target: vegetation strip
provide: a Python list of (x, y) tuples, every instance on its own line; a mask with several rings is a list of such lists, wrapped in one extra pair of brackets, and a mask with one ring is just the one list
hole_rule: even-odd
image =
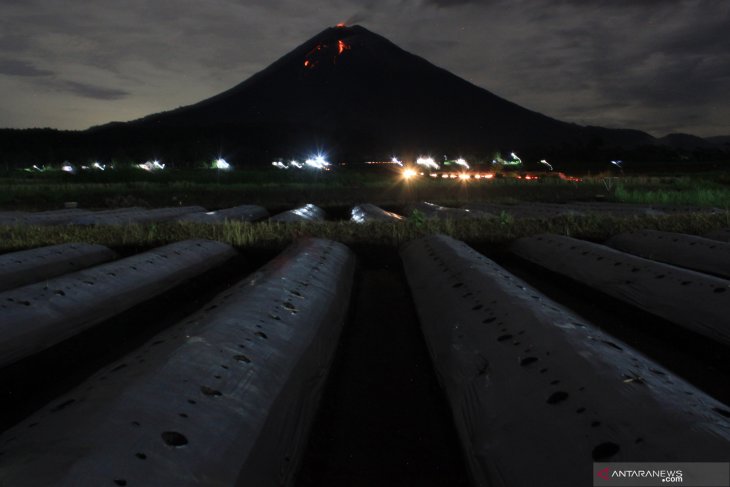
[(221, 241), (239, 248), (251, 247), (281, 249), (302, 237), (328, 238), (350, 245), (370, 245), (396, 248), (401, 244), (416, 238), (436, 233), (445, 234), (472, 244), (508, 244), (516, 238), (544, 233), (554, 233), (601, 241), (620, 233), (645, 229), (651, 229), (699, 235), (729, 226), (730, 214), (683, 213), (674, 215), (617, 217), (603, 214), (594, 214), (586, 216), (565, 216), (548, 219), (515, 219), (506, 214), (493, 219), (474, 219), (446, 220), (418, 218), (412, 215), (404, 222), (369, 222), (362, 224), (344, 221), (334, 222), (299, 222), (283, 225), (268, 221), (254, 223), (229, 221), (224, 223), (208, 224), (166, 222), (140, 225), (134, 224), (115, 226), (72, 226), (54, 227), (36, 226), (0, 227), (0, 252), (5, 252), (55, 244), (81, 241), (109, 246), (113, 248), (131, 246), (145, 248), (192, 238), (201, 238)]

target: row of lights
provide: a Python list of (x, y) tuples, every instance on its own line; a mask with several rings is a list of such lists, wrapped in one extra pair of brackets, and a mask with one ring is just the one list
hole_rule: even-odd
[[(89, 165), (82, 165), (78, 167), (69, 162), (64, 162), (61, 166), (61, 171), (70, 174), (75, 174), (80, 169), (85, 171), (90, 170), (106, 171), (108, 169), (114, 169), (114, 165), (107, 165), (95, 162)], [(164, 170), (166, 165), (157, 160), (151, 160), (144, 163), (133, 165), (137, 168), (149, 172), (154, 172)], [(222, 158), (218, 158), (211, 163), (211, 168), (225, 171), (232, 170), (234, 167)], [(45, 172), (53, 169), (42, 165), (34, 165), (29, 169), (25, 170), (29, 171)]]
[(329, 170), (330, 164), (323, 155), (319, 154), (308, 157), (302, 164), (296, 160), (292, 160), (287, 163), (281, 160), (279, 160), (272, 162), (273, 166), (279, 169), (288, 169), (292, 168), (299, 169), (307, 168), (319, 170)]

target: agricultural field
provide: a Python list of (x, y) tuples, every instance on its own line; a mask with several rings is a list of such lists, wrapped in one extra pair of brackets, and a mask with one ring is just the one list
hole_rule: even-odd
[[(730, 353), (730, 259), (730, 179), (722, 174), (644, 176), (607, 174), (570, 178), (509, 174), (487, 179), (403, 177), (401, 173), (268, 174), (261, 172), (182, 171), (175, 173), (8, 174), (0, 180), (0, 381), (3, 385), (0, 433), (0, 484), (79, 484), (79, 479), (101, 485), (173, 485), (180, 476), (227, 486), (244, 477), (257, 485), (335, 486), (348, 485), (486, 486), (498, 478), (507, 485), (529, 486), (535, 471), (546, 472), (543, 485), (583, 485), (590, 474), (575, 464), (609, 461), (655, 461), (659, 458), (725, 462), (730, 448)], [(537, 470), (520, 468), (526, 460)]]

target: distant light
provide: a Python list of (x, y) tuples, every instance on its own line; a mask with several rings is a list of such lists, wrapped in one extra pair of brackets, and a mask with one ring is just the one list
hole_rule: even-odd
[(276, 161), (272, 162), (272, 165), (280, 169), (288, 169), (289, 167), (289, 166), (281, 161)]
[(76, 168), (72, 165), (69, 163), (64, 163), (61, 168), (62, 171), (67, 173), (71, 173), (72, 174), (76, 172)]
[(223, 170), (229, 170), (233, 167), (223, 158), (219, 158), (214, 161), (213, 166), (214, 169)]
[(401, 161), (396, 157), (392, 157), (391, 162), (394, 164), (396, 164), (402, 167), (403, 165), (402, 161)]
[(299, 169), (303, 168), (303, 165), (297, 161), (295, 160), (291, 160), (289, 165)]
[(335, 27), (340, 28), (344, 28), (346, 27), (346, 23), (345, 22), (341, 22), (335, 25), (337, 26)]
[(429, 169), (439, 170), (439, 165), (435, 162), (433, 158), (429, 157), (419, 157), (416, 162), (417, 165), (423, 166)]
[(612, 164), (620, 168), (622, 168), (623, 161), (621, 160), (612, 160), (611, 163)]
[(522, 164), (522, 160), (513, 152), (512, 151), (511, 156), (514, 159), (511, 162), (518, 164)]
[(148, 172), (160, 170), (164, 170), (165, 166), (165, 164), (161, 164), (158, 160), (154, 160), (152, 161), (148, 161), (143, 164), (137, 164), (137, 167)]
[(454, 162), (458, 165), (466, 168), (469, 169), (470, 167), (466, 160), (463, 159), (463, 158), (459, 158)]
[(99, 163), (100, 162), (95, 162), (92, 164), (92, 168), (103, 171), (106, 169), (106, 166)]
[(309, 157), (311, 158), (305, 160), (305, 165), (316, 169), (323, 170), (327, 169), (330, 164), (323, 156), (318, 154), (318, 155)]
[(466, 180), (470, 179), (470, 175), (467, 173), (461, 173), (460, 172), (459, 177), (462, 180)]
[(43, 165), (39, 166), (34, 164), (32, 167), (34, 169), (39, 172), (45, 172), (46, 170), (45, 166)]
[(410, 168), (405, 168), (402, 173), (403, 177), (407, 180), (412, 178), (416, 176), (417, 172), (414, 170)]
[(539, 163), (545, 165), (549, 168), (550, 171), (554, 170), (553, 169), (552, 165), (547, 162), (547, 161), (543, 159), (544, 160), (540, 160)]

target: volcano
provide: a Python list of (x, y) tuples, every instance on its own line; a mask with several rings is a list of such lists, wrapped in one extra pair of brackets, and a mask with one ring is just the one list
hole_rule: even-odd
[(199, 130), (204, 138), (218, 137), (222, 145), (238, 146), (243, 151), (272, 157), (322, 148), (344, 157), (381, 158), (394, 153), (407, 154), (425, 151), (467, 154), (596, 144), (622, 146), (650, 143), (653, 138), (644, 132), (583, 127), (562, 122), (518, 106), (462, 79), (422, 58), (405, 51), (383, 37), (360, 26), (339, 26), (326, 29), (244, 82), (218, 95), (193, 105), (127, 123), (130, 128), (149, 130)]
[(198, 103), (129, 122), (116, 122), (86, 130), (77, 142), (91, 154), (113, 154), (116, 158), (144, 159), (154, 155), (183, 163), (210, 159), (212, 154), (220, 154), (238, 163), (269, 163), (275, 157), (298, 157), (320, 149), (341, 160), (381, 160), (394, 154), (405, 157), (424, 153), (490, 157), (494, 151), (516, 151), (537, 157), (572, 154), (576, 159), (604, 150), (655, 144), (656, 139), (644, 132), (581, 126), (560, 121), (524, 108), (497, 96), (400, 48), (385, 38), (359, 26), (339, 26), (326, 29), (261, 71), (231, 89)]

